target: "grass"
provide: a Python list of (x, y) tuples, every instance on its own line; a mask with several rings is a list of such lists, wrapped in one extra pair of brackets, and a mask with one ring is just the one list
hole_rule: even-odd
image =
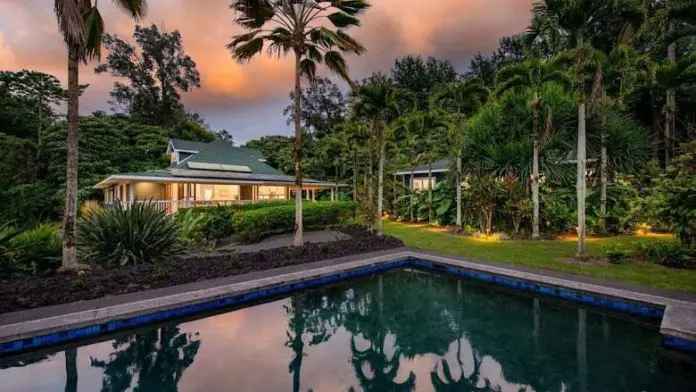
[[(610, 279), (632, 284), (690, 292), (696, 292), (696, 271), (669, 268), (649, 263), (632, 263), (619, 265), (607, 264), (579, 264), (559, 261), (559, 259), (572, 257), (577, 249), (575, 239), (566, 239), (535, 241), (501, 240), (496, 237), (487, 238), (453, 235), (441, 229), (418, 225), (384, 221), (384, 232), (401, 239), (407, 246), (475, 259), (559, 271), (588, 276)], [(606, 247), (619, 243), (625, 248), (630, 250), (636, 242), (669, 242), (675, 239), (670, 235), (651, 235), (649, 236), (623, 236), (604, 238), (588, 238), (587, 243), (587, 251), (590, 257), (604, 257)]]

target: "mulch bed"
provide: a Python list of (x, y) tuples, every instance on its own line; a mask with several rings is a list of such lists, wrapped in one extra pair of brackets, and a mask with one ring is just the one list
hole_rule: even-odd
[(351, 239), (315, 244), (308, 243), (301, 247), (293, 247), (279, 248), (250, 253), (228, 254), (218, 256), (181, 258), (155, 264), (144, 264), (126, 267), (105, 269), (96, 267), (80, 276), (60, 276), (37, 277), (0, 281), (0, 314), (15, 311), (74, 302), (177, 285), (286, 266), (308, 263), (357, 254), (403, 247), (401, 240), (387, 236), (380, 237), (366, 232), (363, 228), (349, 227), (340, 230), (352, 237)]

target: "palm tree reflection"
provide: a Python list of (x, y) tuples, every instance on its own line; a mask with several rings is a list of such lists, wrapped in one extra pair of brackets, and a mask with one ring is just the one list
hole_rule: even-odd
[(156, 330), (138, 334), (116, 340), (113, 344), (114, 352), (110, 354), (108, 361), (90, 358), (92, 366), (103, 370), (102, 392), (122, 392), (130, 389), (132, 385), (134, 374), (137, 374), (137, 385), (134, 390), (167, 392), (178, 390), (178, 384), (184, 372), (194, 361), (200, 347), (201, 341), (193, 338), (199, 334), (191, 334), (181, 333), (179, 327), (165, 326)]

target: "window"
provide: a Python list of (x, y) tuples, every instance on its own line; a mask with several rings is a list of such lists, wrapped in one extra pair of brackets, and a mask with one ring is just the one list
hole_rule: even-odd
[(262, 200), (286, 199), (286, 187), (282, 186), (259, 186), (258, 191), (258, 199)]
[[(426, 178), (415, 178), (413, 181), (413, 190), (416, 191), (421, 190), (425, 190), (429, 189), (429, 180), (426, 176)], [(432, 179), (432, 187), (434, 188), (436, 183), (436, 179), (434, 176)]]

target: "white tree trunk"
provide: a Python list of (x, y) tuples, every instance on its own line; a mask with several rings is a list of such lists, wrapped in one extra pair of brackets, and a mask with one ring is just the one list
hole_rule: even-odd
[(461, 152), (458, 152), (457, 161), (456, 192), (456, 228), (459, 233), (462, 229), (462, 207), (461, 203), (462, 193), (462, 188), (461, 184), (462, 180), (461, 176), (462, 172), (462, 165)]
[(535, 240), (540, 238), (539, 221), (539, 206), (540, 202), (539, 197), (539, 142), (538, 137), (535, 137), (533, 141), (533, 157), (532, 180), (532, 191), (533, 207), (532, 228), (533, 230), (531, 238)]
[[(673, 118), (676, 104), (675, 90), (670, 88), (667, 92), (666, 102), (667, 108), (665, 119), (664, 135), (665, 141), (665, 167), (667, 167), (671, 161), (673, 136), (674, 132), (673, 126), (674, 122)], [(668, 59), (672, 61), (677, 61), (677, 46), (676, 42), (671, 42), (668, 46)], [(675, 21), (670, 21), (668, 25), (668, 31), (672, 34), (675, 30)]]
[(384, 182), (384, 173), (385, 151), (385, 147), (384, 136), (381, 129), (378, 132), (378, 140), (379, 144), (380, 152), (378, 167), (378, 186), (377, 225), (377, 232), (378, 236), (382, 236), (382, 224), (383, 204)]
[(410, 221), (414, 223), (414, 210), (413, 212), (414, 204), (414, 192), (415, 194), (414, 185), (414, 171), (412, 167), (410, 175), (410, 187), (409, 185), (410, 193), (410, 205), (409, 209), (410, 213)]
[[(581, 97), (578, 112), (578, 127), (577, 158), (577, 181), (576, 188), (577, 192), (578, 214), (577, 231), (578, 235), (576, 259), (586, 259), (585, 240), (585, 236), (586, 232), (585, 225), (586, 179), (586, 131), (585, 106), (584, 97)], [(584, 95), (581, 90), (581, 95)]]
[(302, 156), (301, 129), (301, 69), (300, 65), (301, 61), (301, 54), (296, 51), (295, 78), (295, 141), (294, 145), (295, 149), (296, 190), (295, 201), (295, 221), (294, 246), (302, 246), (304, 242), (303, 240), (302, 187), (302, 173), (301, 160)]
[(607, 117), (607, 100), (606, 91), (603, 91), (602, 98), (602, 125), (601, 134), (600, 173), (600, 211), (602, 216), (600, 222), (603, 229), (605, 228), (605, 220), (607, 209), (607, 203), (608, 159), (606, 143)]
[(432, 224), (433, 213), (432, 196), (432, 159), (429, 163), (428, 178), (428, 189), (429, 193), (428, 210), (428, 224)]

